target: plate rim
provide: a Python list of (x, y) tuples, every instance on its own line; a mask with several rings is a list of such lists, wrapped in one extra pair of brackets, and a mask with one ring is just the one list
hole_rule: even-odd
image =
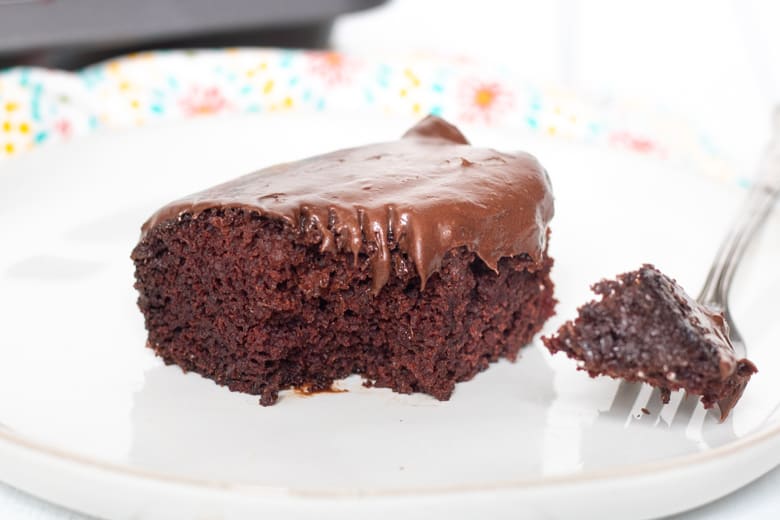
[[(21, 450), (28, 455), (42, 455), (72, 464), (79, 468), (106, 471), (121, 476), (164, 484), (176, 484), (198, 489), (228, 492), (262, 498), (278, 497), (281, 490), (289, 497), (314, 498), (398, 498), (512, 490), (516, 491), (575, 484), (586, 484), (622, 478), (655, 476), (683, 467), (698, 466), (729, 456), (733, 456), (762, 446), (774, 440), (780, 440), (780, 422), (766, 429), (761, 428), (737, 440), (709, 450), (661, 460), (594, 470), (571, 474), (542, 476), (536, 479), (507, 480), (481, 484), (431, 485), (382, 489), (360, 488), (322, 488), (283, 486), (191, 478), (150, 470), (144, 470), (120, 463), (104, 461), (39, 442), (0, 426), (0, 442)], [(779, 460), (773, 466), (778, 466)]]

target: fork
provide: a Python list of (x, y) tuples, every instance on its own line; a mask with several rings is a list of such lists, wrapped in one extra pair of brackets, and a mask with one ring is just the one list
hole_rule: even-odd
[[(756, 175), (742, 205), (717, 252), (699, 295), (696, 301), (718, 312), (722, 312), (729, 331), (729, 336), (738, 360), (747, 356), (747, 348), (745, 342), (736, 325), (729, 306), (729, 293), (735, 273), (747, 249), (767, 219), (775, 203), (780, 196), (780, 104), (774, 108), (772, 120), (772, 135), (766, 147)], [(639, 392), (639, 384), (622, 381), (617, 391), (613, 407), (619, 402), (626, 404), (630, 401), (634, 403), (628, 416), (630, 421), (639, 405), (634, 400)], [(656, 388), (649, 400), (659, 400), (660, 393)], [(621, 413), (611, 409), (611, 413)]]
[(742, 207), (720, 247), (717, 253), (697, 300), (701, 304), (723, 313), (729, 332), (729, 336), (738, 358), (744, 358), (747, 354), (746, 344), (736, 325), (729, 307), (729, 293), (735, 272), (747, 249), (759, 230), (764, 225), (780, 193), (780, 104), (774, 108), (772, 120), (772, 135), (766, 148), (756, 176), (753, 181)]

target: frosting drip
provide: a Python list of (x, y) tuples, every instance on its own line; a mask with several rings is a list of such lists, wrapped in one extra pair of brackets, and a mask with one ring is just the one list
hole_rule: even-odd
[(452, 249), (464, 246), (473, 251), (495, 272), (502, 257), (527, 254), (535, 261), (540, 261), (545, 249), (548, 224), (554, 213), (552, 192), (546, 171), (533, 156), (522, 152), (506, 153), (471, 146), (457, 128), (434, 116), (427, 116), (399, 140), (347, 149), (263, 169), (176, 201), (160, 209), (142, 227), (144, 235), (155, 226), (187, 213), (196, 216), (204, 210), (216, 208), (241, 208), (285, 221), (295, 229), (320, 231), (322, 252), (349, 251), (356, 257), (364, 244), (372, 244), (373, 288), (375, 295), (388, 280), (391, 272), (390, 249), (394, 244), (411, 258), (421, 279), (421, 287), (439, 267), (445, 254)]

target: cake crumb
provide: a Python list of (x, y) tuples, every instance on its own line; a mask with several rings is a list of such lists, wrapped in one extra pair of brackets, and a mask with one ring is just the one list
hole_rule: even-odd
[[(595, 283), (590, 289), (601, 299), (591, 301), (578, 308), (578, 317), (562, 324), (553, 336), (542, 336), (542, 341), (551, 353), (562, 352), (574, 359), (593, 377), (603, 375), (633, 383), (642, 382), (658, 389), (662, 403), (669, 404), (672, 390), (684, 390), (690, 394), (699, 396), (705, 408), (720, 407), (722, 422), (740, 398), (750, 378), (757, 370), (752, 362), (739, 356), (728, 337), (729, 331), (722, 313), (695, 300), (674, 280), (650, 264), (644, 264), (637, 270)], [(637, 408), (634, 415), (642, 417)], [(642, 414), (650, 414), (643, 407)]]
[(297, 387), (294, 387), (293, 390), (296, 395), (307, 397), (317, 394), (326, 393), (344, 393), (349, 390), (340, 388), (332, 383), (330, 387), (320, 388), (313, 385), (308, 384), (304, 384)]

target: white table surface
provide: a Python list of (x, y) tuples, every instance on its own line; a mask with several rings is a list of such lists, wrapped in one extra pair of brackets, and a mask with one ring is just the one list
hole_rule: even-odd
[[(396, 0), (383, 8), (343, 18), (335, 27), (333, 42), (336, 49), (367, 54), (387, 54), (424, 51), (449, 55), (464, 55), (499, 64), (515, 66), (540, 84), (559, 84), (585, 91), (602, 92), (642, 99), (676, 111), (703, 128), (746, 169), (752, 165), (767, 133), (769, 108), (780, 99), (780, 33), (774, 28), (780, 17), (780, 2), (724, 0), (659, 0), (652, 2), (605, 0), (560, 0), (548, 2), (489, 0)], [(780, 467), (745, 488), (702, 508), (673, 517), (679, 520), (772, 519), (780, 517)], [(0, 483), (0, 519), (23, 520), (81, 520), (87, 517), (47, 503)]]

